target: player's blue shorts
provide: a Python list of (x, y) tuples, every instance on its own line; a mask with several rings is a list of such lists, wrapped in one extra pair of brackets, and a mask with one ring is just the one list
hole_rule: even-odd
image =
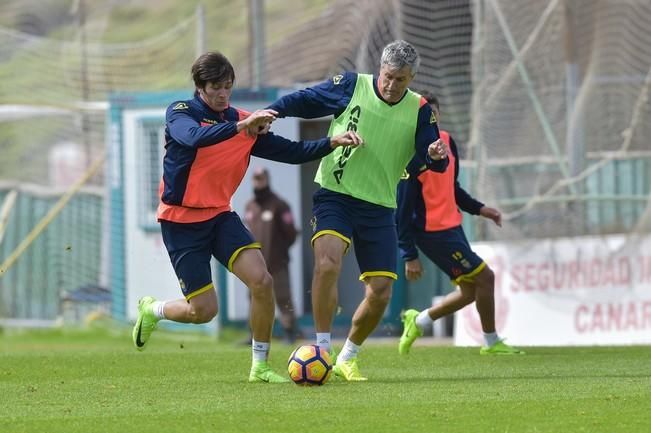
[(311, 222), (313, 231), (312, 244), (316, 238), (326, 234), (334, 235), (340, 238), (350, 246), (352, 242), (361, 273), (360, 280), (373, 276), (385, 276), (393, 279), (397, 279), (396, 269), (397, 265), (397, 236), (393, 209), (381, 206), (357, 199), (347, 195), (321, 188), (313, 195), (313, 217)]
[(260, 244), (255, 242), (252, 235), (235, 212), (224, 212), (206, 221), (194, 223), (178, 223), (160, 220), (163, 240), (178, 278), (183, 294), (187, 300), (203, 292), (213, 289), (210, 262), (212, 255), (231, 272), (233, 263), (241, 251), (248, 248), (260, 248)]
[(471, 282), (474, 277), (485, 268), (486, 264), (471, 248), (461, 225), (450, 229), (433, 232), (420, 232), (415, 235), (416, 244), (421, 251), (453, 280), (457, 284), (463, 281)]

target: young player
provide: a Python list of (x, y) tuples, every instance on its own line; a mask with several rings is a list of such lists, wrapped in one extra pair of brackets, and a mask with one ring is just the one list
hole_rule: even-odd
[(133, 343), (139, 351), (144, 349), (159, 320), (165, 319), (178, 322), (199, 324), (210, 321), (218, 312), (217, 298), (212, 281), (210, 261), (213, 256), (245, 283), (251, 293), (252, 364), (249, 376), (249, 382), (288, 382), (287, 378), (272, 371), (267, 362), (274, 315), (273, 283), (257, 243), (230, 206), (231, 199), (246, 172), (251, 155), (272, 160), (297, 164), (323, 157), (339, 146), (354, 148), (362, 142), (354, 131), (315, 141), (294, 142), (267, 132), (277, 114), (272, 110), (259, 110), (250, 114), (231, 106), (229, 102), (235, 78), (233, 67), (224, 55), (210, 51), (200, 56), (192, 66), (192, 75), (196, 89), (194, 99), (174, 102), (167, 109), (166, 118), (164, 167), (158, 216), (164, 242), (175, 270), (184, 298), (170, 301), (157, 301), (151, 297), (144, 297), (139, 301), (138, 318), (132, 333)]

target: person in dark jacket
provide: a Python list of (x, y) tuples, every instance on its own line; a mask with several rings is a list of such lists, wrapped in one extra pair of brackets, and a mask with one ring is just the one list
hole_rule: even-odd
[(285, 333), (285, 339), (287, 343), (294, 343), (299, 334), (296, 323), (295, 311), (292, 299), (289, 272), (289, 249), (295, 241), (297, 234), (291, 209), (288, 203), (271, 190), (269, 171), (264, 168), (255, 168), (253, 175), (253, 187), (254, 197), (246, 204), (245, 213), (245, 222), (255, 238), (261, 245), (261, 251), (274, 282), (274, 293), (276, 304), (281, 314), (280, 321)]

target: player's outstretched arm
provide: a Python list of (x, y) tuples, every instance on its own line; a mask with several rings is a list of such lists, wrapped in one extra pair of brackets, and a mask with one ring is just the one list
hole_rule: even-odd
[(429, 169), (436, 172), (445, 172), (449, 163), (447, 156), (447, 147), (440, 139), (438, 127), (435, 116), (433, 115), (431, 107), (425, 103), (419, 108), (415, 145), (415, 156), (420, 159), (427, 167)]
[(454, 157), (455, 199), (457, 206), (463, 211), (472, 215), (480, 215), (480, 210), (485, 205), (471, 196), (460, 184), (458, 180), (460, 169), (460, 157), (456, 143), (453, 137), (449, 135), (449, 145), (451, 153)]
[(363, 144), (363, 139), (355, 132), (351, 131), (347, 131), (329, 138), (328, 137), (318, 140), (293, 141), (271, 133), (259, 136), (252, 150), (252, 155), (266, 159), (293, 164), (299, 164), (319, 159), (325, 156), (338, 147), (345, 146), (357, 147)]
[(169, 136), (182, 146), (196, 148), (214, 145), (231, 138), (238, 133), (236, 122), (228, 122), (220, 123), (205, 127), (202, 127), (196, 118), (196, 114), (193, 114), (188, 104), (182, 101), (176, 101), (169, 106), (166, 113), (166, 125)]
[(395, 215), (399, 251), (402, 258), (406, 262), (418, 258), (418, 254), (412, 229), (412, 221), (414, 213), (415, 203), (419, 186), (418, 181), (409, 168), (415, 165), (420, 165), (419, 159), (414, 158), (410, 163), (404, 173), (397, 187), (397, 207)]
[(317, 85), (293, 92), (282, 97), (268, 107), (278, 112), (280, 117), (289, 117), (316, 118), (331, 115), (337, 116), (345, 110), (351, 99), (355, 88), (357, 77), (357, 73), (347, 72), (335, 76)]
[(492, 220), (497, 226), (502, 227), (502, 216), (500, 211), (494, 208), (486, 206), (484, 206), (480, 209), (479, 214), (483, 217)]
[(350, 146), (354, 148), (359, 146), (363, 146), (364, 142), (360, 135), (354, 131), (346, 131), (346, 132), (336, 135), (331, 138), (331, 148)]
[(445, 145), (442, 140), (439, 138), (428, 146), (428, 154), (430, 158), (434, 161), (438, 161), (447, 158), (447, 150)]

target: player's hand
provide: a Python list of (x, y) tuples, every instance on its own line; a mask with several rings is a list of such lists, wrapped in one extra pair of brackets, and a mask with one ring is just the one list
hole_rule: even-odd
[(258, 126), (257, 130), (251, 131), (252, 133), (251, 135), (255, 134), (262, 135), (267, 134), (269, 131), (271, 127), (272, 123), (270, 121), (269, 123), (262, 125)]
[(276, 119), (278, 114), (275, 110), (267, 109), (263, 109), (261, 110), (256, 110), (247, 117), (239, 122), (237, 125), (237, 131), (246, 130), (248, 135), (251, 136), (268, 132), (272, 122)]
[(441, 160), (447, 157), (447, 147), (440, 138), (428, 146), (428, 154), (432, 160)]
[(480, 210), (479, 212), (482, 217), (492, 220), (497, 226), (501, 227), (502, 225), (502, 216), (500, 211), (494, 208), (483, 206)]
[(417, 280), (422, 277), (423, 273), (423, 269), (420, 261), (417, 257), (416, 259), (410, 260), (405, 262), (405, 275), (408, 281), (413, 281)]
[(331, 137), (331, 146), (333, 149), (342, 146), (350, 146), (354, 148), (359, 146), (363, 146), (364, 142), (360, 135), (354, 131), (348, 131)]
[(274, 121), (278, 117), (278, 112), (274, 110), (268, 109), (260, 109), (262, 110), (257, 110), (252, 113), (245, 119), (249, 127), (264, 125)]

